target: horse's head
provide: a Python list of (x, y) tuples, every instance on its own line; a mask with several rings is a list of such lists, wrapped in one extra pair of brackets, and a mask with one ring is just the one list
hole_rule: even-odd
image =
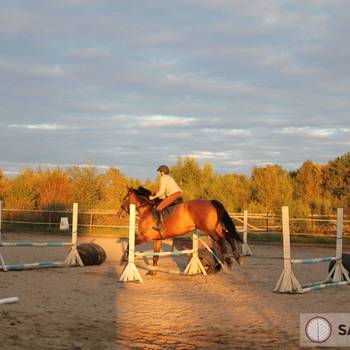
[(153, 202), (148, 199), (149, 195), (151, 195), (151, 191), (148, 190), (140, 186), (137, 189), (129, 188), (127, 193), (123, 199), (119, 209), (118, 212), (118, 216), (121, 217), (124, 215), (129, 214), (129, 210), (130, 204), (135, 204), (137, 209), (148, 206), (152, 206)]
[(136, 203), (132, 202), (133, 192), (134, 192), (133, 188), (128, 188), (128, 192), (127, 193), (124, 197), (122, 201), (119, 209), (117, 214), (120, 218), (128, 214), (129, 214), (129, 210), (130, 204), (134, 204)]

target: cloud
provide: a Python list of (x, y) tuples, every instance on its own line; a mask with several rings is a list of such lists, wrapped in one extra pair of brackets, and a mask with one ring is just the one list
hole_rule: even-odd
[(67, 53), (67, 57), (72, 58), (79, 60), (96, 60), (108, 58), (112, 57), (112, 53), (108, 47), (83, 47), (79, 48), (73, 48), (69, 49)]
[(26, 64), (18, 62), (8, 62), (0, 61), (0, 70), (7, 74), (15, 74), (19, 76), (41, 76), (50, 78), (61, 77), (65, 74), (64, 68), (60, 65), (46, 65), (28, 64), (28, 61)]
[(328, 138), (338, 133), (338, 130), (329, 128), (329, 129), (314, 128), (308, 127), (287, 127), (281, 129), (281, 133), (290, 134), (301, 134), (305, 136), (313, 137), (318, 138)]
[(10, 124), (9, 127), (10, 128), (26, 129), (33, 130), (44, 130), (48, 131), (53, 130), (59, 130), (66, 129), (67, 127), (63, 125), (55, 124)]
[(145, 128), (143, 127), (154, 128), (159, 128), (176, 127), (187, 126), (191, 124), (195, 121), (195, 118), (185, 117), (181, 117), (166, 115), (154, 115), (150, 116), (138, 116), (134, 118), (139, 122), (139, 126)]
[(56, 2), (5, 2), (0, 9), (0, 71), (2, 82), (0, 86), (0, 148), (9, 151), (2, 153), (0, 160), (11, 171), (16, 171), (10, 164), (86, 164), (88, 158), (98, 165), (115, 164), (131, 176), (146, 177), (154, 173), (155, 163), (174, 161), (181, 155), (192, 155), (200, 162), (211, 161), (217, 171), (250, 173), (252, 165), (276, 163), (289, 168), (296, 167), (306, 159), (323, 162), (348, 151), (349, 133), (350, 47), (346, 45), (350, 18), (345, 1), (315, 0), (300, 2), (269, 0), (264, 1), (192, 0), (185, 2), (139, 1), (137, 7), (131, 2), (81, 0)]
[(189, 157), (197, 159), (209, 159), (226, 158), (230, 157), (230, 154), (227, 152), (222, 152), (204, 151), (195, 151), (195, 152), (187, 154), (184, 154), (181, 156), (185, 157)]

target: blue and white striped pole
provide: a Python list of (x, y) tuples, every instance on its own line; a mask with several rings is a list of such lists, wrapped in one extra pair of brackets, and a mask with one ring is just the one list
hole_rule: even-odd
[(72, 243), (58, 242), (38, 243), (26, 242), (0, 242), (0, 247), (56, 247), (69, 246), (73, 246), (73, 244)]

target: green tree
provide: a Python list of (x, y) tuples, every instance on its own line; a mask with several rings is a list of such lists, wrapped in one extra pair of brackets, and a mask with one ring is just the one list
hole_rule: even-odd
[(185, 199), (199, 198), (202, 196), (201, 189), (202, 172), (200, 167), (195, 159), (188, 157), (184, 158), (179, 158), (177, 162), (171, 169), (171, 173), (174, 178), (178, 183), (183, 190)]
[(77, 166), (73, 166), (67, 169), (67, 174), (71, 181), (73, 189), (73, 201), (79, 203), (80, 208), (87, 209), (93, 209), (99, 207), (102, 196), (102, 192), (103, 180), (96, 167), (94, 166), (81, 167)]
[(224, 175), (217, 175), (211, 184), (211, 191), (212, 189), (211, 197), (220, 201), (225, 207), (228, 211), (233, 212), (240, 212), (248, 207), (251, 197), (250, 184), (250, 180), (247, 176), (243, 175), (229, 174)]

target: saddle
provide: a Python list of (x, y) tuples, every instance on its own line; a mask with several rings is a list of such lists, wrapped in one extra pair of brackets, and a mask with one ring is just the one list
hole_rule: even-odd
[[(165, 218), (171, 214), (174, 210), (177, 205), (183, 203), (183, 199), (182, 198), (178, 198), (172, 203), (168, 206), (162, 210), (161, 215), (162, 213), (163, 218)], [(152, 212), (155, 219), (157, 219), (157, 211), (156, 209), (159, 204), (162, 201), (160, 200), (161, 201), (156, 201), (152, 209)]]

